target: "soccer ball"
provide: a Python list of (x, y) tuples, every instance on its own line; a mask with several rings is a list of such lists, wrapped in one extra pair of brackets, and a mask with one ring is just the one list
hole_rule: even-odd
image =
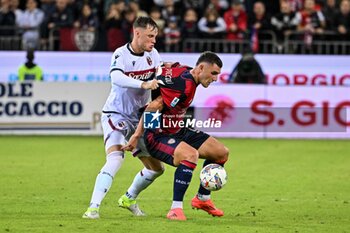
[(217, 164), (208, 164), (201, 170), (200, 175), (200, 182), (202, 186), (206, 189), (210, 191), (215, 191), (219, 190), (226, 184), (227, 180), (227, 175), (225, 169), (221, 166)]

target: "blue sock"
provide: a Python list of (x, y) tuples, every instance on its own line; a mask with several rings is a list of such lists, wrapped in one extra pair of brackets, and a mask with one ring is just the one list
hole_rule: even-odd
[(177, 168), (174, 175), (174, 180), (173, 201), (180, 201), (182, 202), (186, 191), (190, 183), (192, 176), (194, 168), (195, 170), (196, 164), (192, 163), (188, 161), (182, 161), (180, 165)]
[[(199, 186), (198, 194), (203, 195), (210, 195), (211, 193), (212, 192), (204, 188), (200, 185)], [(213, 163), (218, 164), (222, 166), (224, 166), (224, 164), (220, 164), (215, 162), (211, 160), (206, 159), (203, 164), (203, 168), (204, 167), (209, 164)]]

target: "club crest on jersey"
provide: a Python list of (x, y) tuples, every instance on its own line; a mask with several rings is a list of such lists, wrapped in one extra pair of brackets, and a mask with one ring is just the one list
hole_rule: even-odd
[(125, 126), (125, 122), (121, 121), (122, 122), (118, 122), (118, 127), (120, 128), (124, 128)]
[(149, 66), (153, 65), (152, 64), (152, 59), (148, 56), (147, 55), (146, 59)]
[(177, 141), (175, 139), (171, 138), (170, 138), (167, 143), (170, 144), (170, 145), (175, 143)]
[(119, 130), (125, 130), (127, 127), (125, 122), (124, 121), (120, 121), (115, 124), (115, 128)]
[(132, 61), (132, 65), (135, 66), (136, 61)]

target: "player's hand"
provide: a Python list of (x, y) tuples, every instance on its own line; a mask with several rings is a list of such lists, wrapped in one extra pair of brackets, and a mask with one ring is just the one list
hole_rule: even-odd
[(126, 145), (122, 146), (121, 150), (122, 149), (124, 151), (132, 151), (136, 148), (138, 141), (140, 137), (140, 136), (133, 134), (135, 135), (132, 135), (130, 139)]
[(158, 88), (159, 87), (158, 82), (156, 79), (153, 79), (153, 80), (145, 82), (142, 83), (141, 87), (146, 90), (150, 90), (148, 89), (154, 90)]

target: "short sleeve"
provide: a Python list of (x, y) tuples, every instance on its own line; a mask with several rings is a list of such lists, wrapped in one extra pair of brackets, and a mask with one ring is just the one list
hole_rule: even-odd
[(110, 72), (110, 73), (115, 70), (119, 70), (123, 72), (124, 72), (125, 68), (125, 67), (121, 52), (117, 50), (118, 51), (115, 51), (111, 59)]

